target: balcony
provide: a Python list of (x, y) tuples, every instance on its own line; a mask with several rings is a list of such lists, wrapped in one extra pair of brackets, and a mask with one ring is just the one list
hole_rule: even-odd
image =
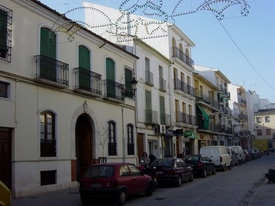
[(61, 88), (65, 88), (69, 86), (69, 65), (66, 63), (48, 57), (43, 55), (36, 55), (35, 57), (34, 55), (36, 66), (36, 81), (44, 83), (49, 85), (54, 86)]
[(145, 83), (150, 86), (154, 86), (153, 73), (148, 70), (145, 70)]
[(179, 123), (183, 123), (192, 125), (196, 125), (196, 117), (189, 114), (188, 114), (181, 112), (177, 111), (175, 112), (176, 122)]
[(171, 115), (169, 115), (164, 113), (160, 113), (160, 124), (168, 126), (171, 126)]
[(190, 57), (183, 53), (184, 52), (179, 49), (180, 48), (174, 47), (172, 47), (172, 57), (176, 57), (180, 59), (188, 65), (193, 68), (194, 68), (194, 62)]
[(102, 84), (101, 75), (91, 71), (81, 68), (74, 68), (75, 76), (75, 90), (81, 93), (85, 93), (97, 96), (101, 96), (102, 94)]
[(191, 86), (178, 79), (174, 79), (174, 88), (175, 90), (179, 90), (188, 94), (190, 94), (190, 95), (195, 97), (195, 88), (194, 88)]
[(162, 78), (159, 78), (159, 89), (164, 92), (166, 92), (167, 91), (166, 86), (166, 80)]
[(146, 109), (145, 112), (145, 124), (151, 124), (153, 125), (158, 124), (158, 115), (157, 111), (154, 111), (150, 109)]
[(117, 143), (115, 142), (109, 142), (108, 145), (108, 155), (111, 156), (117, 155)]
[(112, 80), (109, 80), (107, 79), (102, 81), (103, 84), (104, 98), (111, 100), (111, 101), (120, 102), (124, 101), (124, 98), (122, 92), (124, 88), (124, 85), (119, 83)]

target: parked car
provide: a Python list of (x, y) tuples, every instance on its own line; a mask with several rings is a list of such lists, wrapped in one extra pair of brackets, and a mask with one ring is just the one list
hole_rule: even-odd
[(237, 154), (239, 163), (241, 164), (245, 162), (245, 155), (242, 147), (238, 145), (233, 145), (235, 146), (230, 146), (233, 150), (234, 148), (235, 153)]
[(226, 168), (231, 168), (231, 158), (227, 150), (226, 146), (206, 146), (200, 148), (200, 154), (203, 154), (209, 156), (215, 165), (216, 169), (220, 169), (224, 171), (225, 171)]
[(150, 168), (152, 176), (152, 177), (157, 179), (157, 183), (160, 185), (167, 183), (171, 183), (179, 187), (180, 187), (183, 181), (193, 181), (193, 171), (192, 167), (188, 166), (181, 158), (159, 158), (161, 159), (156, 159), (150, 164)]
[(253, 149), (255, 153), (255, 157), (257, 158), (261, 158), (261, 153), (257, 148), (253, 148)]
[(251, 157), (248, 151), (249, 150), (244, 150), (244, 151), (246, 158), (246, 162), (251, 160)]
[(209, 157), (205, 155), (201, 154), (197, 154), (195, 155), (191, 155), (187, 157), (185, 162), (193, 168), (193, 174), (195, 175), (199, 175), (203, 177), (207, 177), (207, 175), (212, 174), (216, 174), (216, 170), (215, 165)]
[(11, 193), (8, 187), (0, 180), (0, 205), (3, 206), (9, 206), (13, 205), (11, 203)]
[(92, 198), (115, 198), (117, 204), (122, 205), (126, 202), (126, 196), (144, 192), (148, 196), (152, 195), (155, 189), (155, 186), (150, 176), (142, 173), (134, 164), (128, 163), (105, 163), (103, 164), (95, 164), (90, 166), (80, 181), (80, 186), (79, 190), (82, 204), (88, 204)]
[(257, 158), (256, 155), (255, 151), (253, 150), (255, 149), (249, 149), (247, 150), (251, 160), (253, 160)]
[(228, 152), (231, 158), (231, 166), (234, 167), (234, 166), (239, 164), (238, 156), (234, 149), (230, 147), (226, 148), (228, 149)]

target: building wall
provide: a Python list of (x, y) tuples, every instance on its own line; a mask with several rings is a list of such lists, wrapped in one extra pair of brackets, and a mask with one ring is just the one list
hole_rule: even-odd
[[(133, 98), (126, 98), (122, 101), (114, 101), (107, 99), (102, 95), (96, 97), (89, 94), (80, 93), (75, 90), (76, 84), (75, 68), (79, 66), (78, 57), (78, 45), (84, 45), (91, 50), (91, 70), (102, 75), (102, 80), (106, 79), (106, 58), (109, 57), (115, 61), (115, 81), (124, 85), (125, 81), (124, 71), (126, 67), (134, 71), (137, 57), (124, 51), (113, 44), (85, 30), (80, 29), (74, 36), (73, 41), (68, 41), (68, 34), (56, 31), (57, 39), (57, 54), (56, 59), (69, 64), (69, 86), (61, 88), (36, 81), (36, 63), (33, 56), (40, 54), (40, 27), (52, 28), (55, 23), (69, 23), (65, 20), (56, 21), (60, 18), (58, 14), (41, 6), (39, 2), (29, 0), (21, 1), (15, 1), (11, 0), (0, 3), (6, 7), (13, 10), (12, 23), (12, 47), (11, 62), (0, 61), (0, 81), (9, 83), (8, 98), (0, 98), (1, 109), (0, 114), (0, 128), (10, 128), (12, 132), (12, 146), (11, 151), (12, 161), (12, 191), (14, 196), (18, 197), (77, 186), (77, 182), (72, 177), (73, 162), (76, 161), (76, 123), (79, 116), (85, 114), (91, 119), (92, 137), (92, 157), (94, 161), (103, 156), (107, 157), (109, 162), (125, 161), (137, 164), (136, 147), (134, 155), (127, 155), (125, 144), (127, 140), (126, 126), (131, 123), (135, 129), (135, 102)], [(46, 110), (53, 112), (55, 115), (56, 157), (40, 157), (40, 113)], [(116, 121), (117, 155), (108, 156), (108, 141), (103, 141), (106, 136), (107, 122), (111, 120)], [(40, 171), (56, 170), (56, 184), (42, 186), (40, 180)], [(133, 134), (137, 134), (134, 128)]]

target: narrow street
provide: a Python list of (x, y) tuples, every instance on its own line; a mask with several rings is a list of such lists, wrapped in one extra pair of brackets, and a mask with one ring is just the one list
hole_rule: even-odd
[[(211, 175), (205, 178), (195, 178), (193, 182), (189, 182), (183, 183), (181, 187), (161, 187), (150, 197), (146, 197), (142, 194), (129, 198), (125, 205), (137, 206), (142, 205), (158, 206), (175, 205), (181, 205), (184, 203), (185, 206), (211, 206), (215, 205), (232, 206), (246, 206), (267, 205), (271, 205), (271, 202), (275, 202), (274, 196), (268, 195), (269, 191), (271, 193), (275, 191), (275, 184), (273, 183), (268, 184), (264, 175), (270, 167), (275, 167), (275, 152), (259, 159), (251, 161), (241, 165), (233, 167), (233, 169), (223, 172), (219, 171), (215, 175)], [(66, 190), (44, 194), (21, 198), (13, 200), (13, 206), (27, 206), (31, 205), (48, 206), (56, 205), (61, 206), (77, 206), (81, 205), (77, 188)], [(90, 205), (113, 205), (109, 202), (98, 202)]]

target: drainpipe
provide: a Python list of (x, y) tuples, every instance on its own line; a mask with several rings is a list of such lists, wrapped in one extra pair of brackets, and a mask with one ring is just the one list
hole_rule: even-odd
[(125, 136), (124, 131), (124, 113), (123, 106), (121, 106), (122, 120), (122, 148), (123, 158), (123, 162), (126, 162), (126, 150), (125, 152), (126, 148)]

